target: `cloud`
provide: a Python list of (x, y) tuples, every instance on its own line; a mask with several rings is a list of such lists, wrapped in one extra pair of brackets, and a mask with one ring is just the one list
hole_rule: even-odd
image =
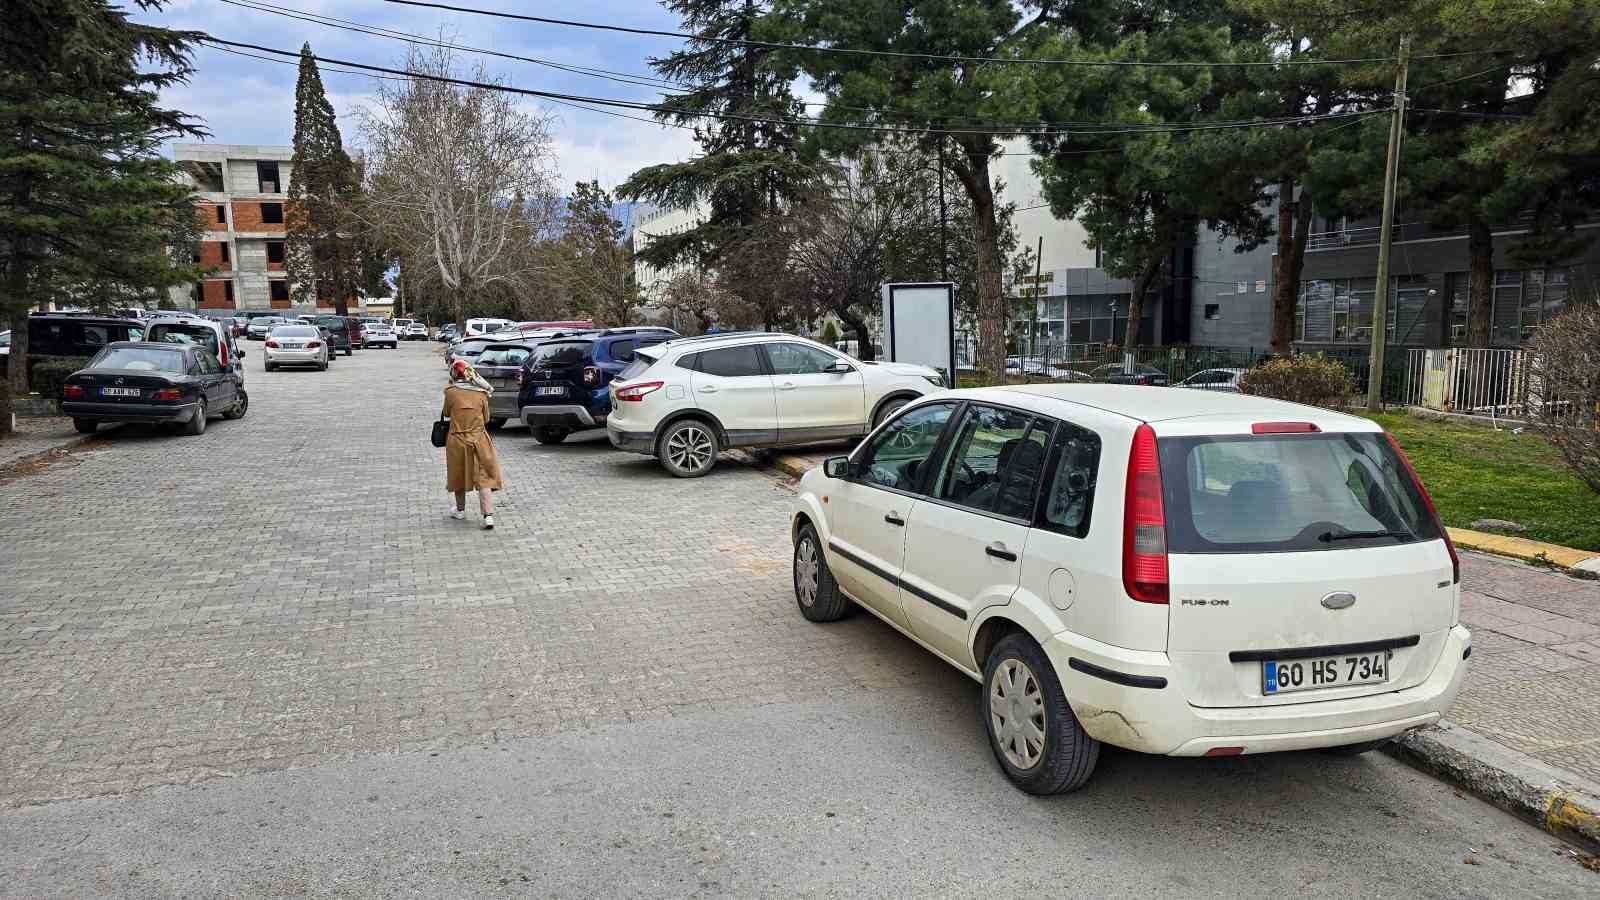
[(555, 107), (551, 109), (559, 118), (553, 130), (555, 149), (564, 192), (576, 181), (597, 179), (603, 188), (611, 190), (637, 170), (653, 164), (686, 161), (698, 151), (691, 131), (623, 118), (587, 110)]

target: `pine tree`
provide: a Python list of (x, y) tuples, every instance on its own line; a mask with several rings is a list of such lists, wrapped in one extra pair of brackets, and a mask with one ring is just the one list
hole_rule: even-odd
[[(685, 85), (686, 93), (665, 95), (653, 114), (663, 122), (695, 128), (702, 154), (687, 162), (652, 166), (634, 173), (616, 192), (622, 197), (680, 209), (704, 202), (709, 212), (697, 226), (676, 234), (658, 236), (638, 255), (653, 266), (666, 269), (687, 261), (722, 270), (722, 282), (751, 305), (768, 312), (779, 306), (774, 280), (736, 265), (741, 248), (769, 244), (781, 225), (785, 206), (803, 193), (814, 174), (799, 153), (798, 127), (791, 122), (805, 110), (788, 88), (797, 72), (768, 49), (727, 42), (748, 40), (767, 7), (752, 0), (668, 0), (665, 4), (700, 38), (689, 42), (689, 47), (650, 63), (663, 78)], [(706, 119), (706, 113), (742, 118)]]
[[(200, 227), (187, 185), (181, 182), (174, 164), (158, 154), (164, 140), (205, 134), (186, 114), (158, 106), (157, 91), (186, 80), (191, 71), (190, 47), (204, 35), (132, 23), (125, 12), (103, 0), (15, 0), (6, 4), (5, 27), (0, 29), (0, 203), (0, 310), (13, 330), (8, 372), (14, 395), (28, 393), (27, 311), (46, 301), (77, 299), (88, 284), (115, 284), (120, 290), (150, 294), (198, 277), (191, 262)], [(139, 9), (159, 12), (165, 0), (134, 0)], [(10, 409), (0, 409), (0, 429), (9, 429)]]
[(294, 299), (302, 304), (330, 300), (338, 315), (346, 315), (349, 301), (363, 286), (362, 255), (353, 208), (361, 185), (360, 171), (343, 148), (333, 108), (327, 99), (313, 53), (308, 42), (302, 48), (296, 91), (295, 124), (288, 205), (285, 268), (294, 287)]

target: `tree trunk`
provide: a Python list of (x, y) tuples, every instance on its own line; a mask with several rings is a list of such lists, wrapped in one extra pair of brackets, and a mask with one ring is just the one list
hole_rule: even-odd
[(1467, 345), (1474, 348), (1490, 347), (1492, 338), (1493, 240), (1491, 229), (1487, 222), (1474, 218), (1468, 225), (1469, 274), (1469, 292)]
[(1165, 260), (1164, 256), (1151, 261), (1140, 271), (1133, 284), (1127, 314), (1127, 323), (1123, 346), (1124, 351), (1130, 351), (1136, 348), (1140, 337), (1140, 326), (1149, 290), (1164, 266)]
[(1270, 347), (1272, 354), (1288, 355), (1292, 350), (1293, 330), (1304, 258), (1312, 215), (1312, 201), (1304, 195), (1298, 201), (1294, 200), (1295, 179), (1286, 177), (1280, 182), (1278, 195), (1277, 252), (1274, 261), (1274, 277)]
[(834, 306), (833, 310), (845, 327), (846, 333), (854, 333), (859, 345), (857, 358), (864, 362), (872, 362), (875, 357), (875, 349), (871, 341), (870, 333), (866, 321), (853, 315), (848, 304), (842, 306)]
[[(25, 306), (13, 307), (9, 325), (12, 340), (8, 358), (8, 377), (12, 397), (26, 396), (30, 391), (28, 374), (29, 342), (29, 309)], [(18, 274), (7, 279), (14, 283), (8, 286), (7, 294), (15, 303), (22, 295), (22, 283), (25, 279)]]
[(985, 135), (971, 142), (963, 141), (965, 164), (956, 166), (956, 173), (972, 201), (975, 236), (975, 286), (978, 330), (977, 367), (985, 370), (993, 383), (1004, 383), (1006, 355), (1005, 327), (1006, 309), (1002, 290), (999, 233), (992, 182), (989, 175), (989, 155), (992, 149), (992, 141)]

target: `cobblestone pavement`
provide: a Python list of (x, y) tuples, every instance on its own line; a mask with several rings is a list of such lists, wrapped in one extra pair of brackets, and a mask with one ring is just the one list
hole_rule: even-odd
[(479, 530), (474, 497), (465, 523), (446, 519), (443, 454), (426, 440), (444, 378), (433, 344), (342, 356), (329, 371), (262, 371), (258, 344), (246, 344), (251, 411), (241, 422), (216, 421), (198, 438), (128, 427), (61, 462), (0, 486), (0, 804), (17, 805), (315, 764), (366, 752), (440, 748), (693, 711), (726, 701), (772, 703), (919, 682), (939, 663), (865, 617), (840, 630), (810, 627), (794, 614), (785, 534), (786, 487), (730, 459), (705, 479), (674, 480), (648, 458), (613, 451), (601, 436), (543, 448), (517, 427), (496, 438), (508, 488), (498, 496), (496, 531)]
[(1450, 720), (1504, 745), (1600, 782), (1600, 582), (1580, 580), (1489, 557), (1468, 554), (1463, 556), (1462, 620), (1473, 630), (1473, 650), (1468, 680), (1449, 715)]

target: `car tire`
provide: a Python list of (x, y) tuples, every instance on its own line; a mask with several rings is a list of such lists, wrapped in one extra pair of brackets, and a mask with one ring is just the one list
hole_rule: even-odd
[(1322, 748), (1322, 752), (1330, 755), (1346, 757), (1355, 757), (1380, 748), (1389, 743), (1391, 739), (1374, 740), (1338, 746)]
[(73, 425), (76, 431), (83, 434), (93, 434), (97, 433), (99, 424), (97, 420), (82, 418), (73, 418)]
[(552, 426), (541, 426), (533, 430), (534, 437), (540, 444), (547, 445), (560, 444), (567, 438), (570, 432), (563, 428)]
[(329, 360), (326, 358), (320, 361), (318, 367), (320, 371), (327, 371), (329, 364)]
[(269, 372), (275, 371), (277, 367), (275, 364), (267, 360), (264, 364), (264, 371)]
[(797, 604), (802, 615), (811, 622), (821, 623), (837, 621), (847, 615), (850, 603), (838, 586), (828, 566), (820, 539), (814, 527), (809, 523), (802, 526), (795, 542), (792, 571)]
[(348, 357), (353, 355), (353, 348), (344, 348), (344, 355)]
[(657, 457), (668, 471), (676, 477), (688, 478), (704, 476), (715, 466), (719, 451), (715, 429), (706, 421), (691, 418), (679, 420), (668, 427), (661, 435), (657, 443)]
[[(994, 647), (985, 661), (980, 711), (994, 756), (1008, 778), (1024, 792), (1035, 795), (1052, 795), (1073, 791), (1086, 784), (1096, 767), (1101, 743), (1086, 734), (1069, 705), (1051, 663), (1039, 645), (1025, 632), (1012, 632)], [(1012, 731), (1012, 722), (1026, 721), (1026, 730)]]
[(203, 434), (206, 428), (207, 422), (207, 411), (202, 401), (201, 407), (191, 419), (184, 426), (186, 434), (196, 436)]
[(508, 419), (501, 417), (497, 418), (490, 418), (486, 420), (485, 425), (486, 429), (490, 431), (499, 431), (505, 424)]
[(237, 393), (236, 403), (229, 410), (223, 413), (223, 418), (230, 420), (235, 420), (242, 419), (247, 414), (248, 408), (248, 394), (241, 388)]
[(897, 398), (888, 401), (881, 406), (872, 423), (872, 427), (876, 428), (910, 402), (910, 398)]

